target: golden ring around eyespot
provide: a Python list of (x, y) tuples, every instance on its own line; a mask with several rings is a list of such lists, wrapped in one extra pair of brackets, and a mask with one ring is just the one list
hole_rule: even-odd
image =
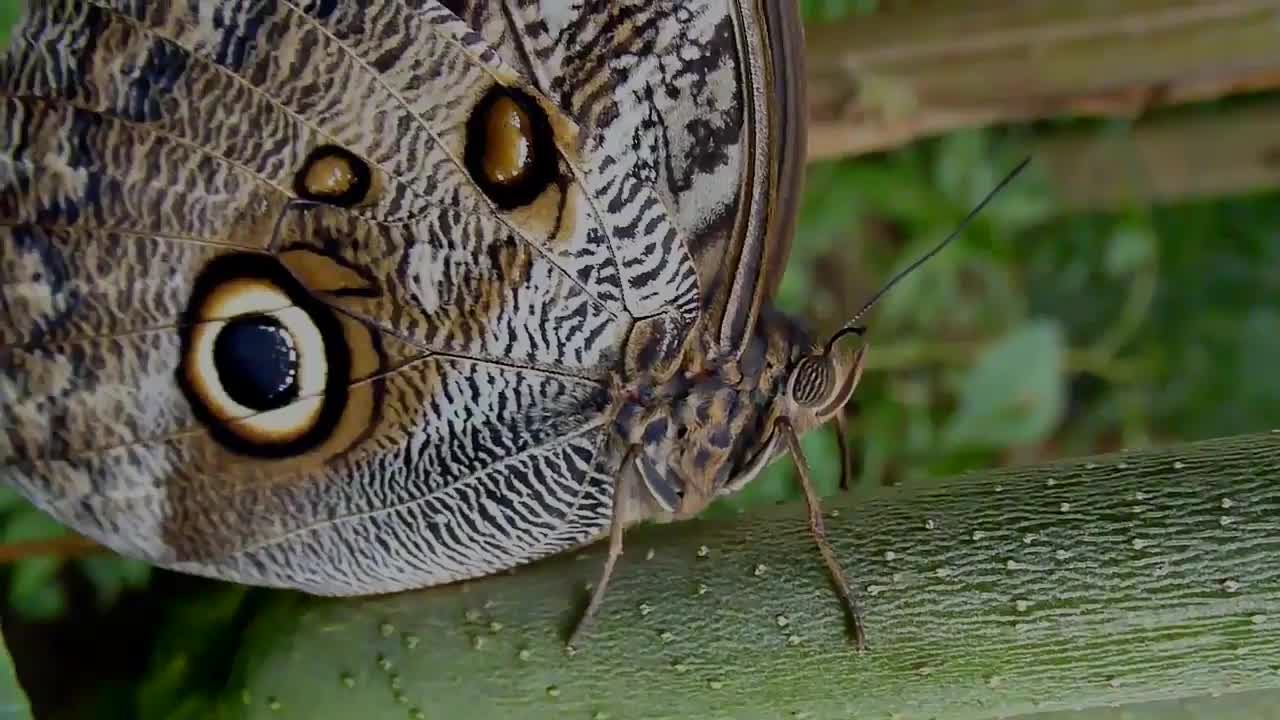
[(233, 253), (215, 258), (195, 280), (193, 294), (180, 329), (182, 348), (177, 380), (195, 416), (221, 445), (236, 453), (265, 458), (295, 457), (325, 442), (342, 419), (347, 402), (351, 357), (344, 329), (332, 310), (318, 301), (272, 256), (253, 253)]
[[(230, 431), (248, 442), (278, 444), (296, 440), (314, 425), (323, 404), (327, 374), (324, 338), (305, 310), (288, 304), (288, 295), (265, 283), (241, 280), (231, 282), (209, 297), (200, 311), (207, 319), (192, 328), (185, 366), (190, 385), (203, 401), (208, 411)], [(290, 334), (296, 353), (296, 399), (281, 407), (262, 411), (239, 404), (227, 391), (221, 369), (216, 366), (214, 348), (220, 333), (228, 326), (230, 319), (251, 313), (270, 315)]]

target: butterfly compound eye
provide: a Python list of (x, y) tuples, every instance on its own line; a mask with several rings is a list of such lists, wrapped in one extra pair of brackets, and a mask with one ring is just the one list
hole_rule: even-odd
[(323, 440), (332, 432), (345, 404), (350, 357), (343, 332), (332, 311), (317, 302), (272, 258), (254, 255), (228, 255), (215, 260), (199, 277), (182, 327), (182, 356), (177, 378), (197, 417), (209, 428), (214, 437), (231, 450), (254, 456), (283, 457), (306, 451)]
[(558, 179), (558, 157), (551, 125), (544, 110), (533, 97), (519, 90), (498, 85), (493, 87), (477, 104), (467, 122), (464, 162), (468, 172), (483, 192), (500, 208), (509, 210), (528, 205), (538, 198), (549, 185)]
[(835, 368), (828, 355), (802, 357), (793, 370), (790, 382), (790, 392), (792, 400), (802, 407), (814, 408), (828, 400), (835, 386)]

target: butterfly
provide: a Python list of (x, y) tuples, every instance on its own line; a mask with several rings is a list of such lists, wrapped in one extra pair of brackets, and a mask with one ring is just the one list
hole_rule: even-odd
[(796, 3), (735, 0), (451, 0), (48, 0), (30, 5), (0, 66), (0, 479), (69, 527), (125, 555), (182, 572), (322, 595), (378, 594), (484, 576), (609, 537), (609, 556), (576, 634), (599, 607), (627, 526), (686, 518), (753, 481), (772, 460), (791, 453), (799, 467), (814, 532), (862, 644), (857, 598), (822, 536), (822, 519), (798, 438), (840, 414), (861, 378), (866, 346), (844, 347), (857, 319), (821, 344), (769, 304), (785, 265), (806, 161), (803, 33)]

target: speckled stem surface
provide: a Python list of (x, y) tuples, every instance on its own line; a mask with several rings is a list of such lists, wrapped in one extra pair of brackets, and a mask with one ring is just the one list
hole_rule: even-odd
[(225, 717), (381, 720), (385, 718), (735, 718), (945, 718), (955, 720), (1280, 688), (1280, 434), (1271, 433), (957, 478), (946, 482), (829, 499), (828, 532), (843, 563), (863, 589), (871, 650), (860, 657), (847, 642), (841, 609), (808, 534), (803, 504), (780, 506), (738, 518), (639, 529), (631, 533), (602, 613), (584, 646), (571, 656), (562, 649), (562, 635), (587, 598), (583, 585), (594, 577), (605, 554), (600, 546), (484, 581), (369, 600), (318, 600), (285, 593), (271, 598), (246, 635), (223, 709)]

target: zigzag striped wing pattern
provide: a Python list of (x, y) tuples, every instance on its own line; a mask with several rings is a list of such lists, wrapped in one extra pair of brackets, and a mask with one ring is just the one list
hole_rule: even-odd
[[(0, 68), (0, 478), (66, 524), (124, 553), (178, 570), (323, 594), (383, 593), (491, 573), (594, 539), (607, 527), (617, 456), (609, 430), (613, 381), (635, 322), (662, 315), (679, 336), (696, 324), (737, 209), (745, 120), (732, 0), (440, 2), (418, 0), (52, 0), (32, 4)], [(246, 348), (273, 361), (244, 365)]]

